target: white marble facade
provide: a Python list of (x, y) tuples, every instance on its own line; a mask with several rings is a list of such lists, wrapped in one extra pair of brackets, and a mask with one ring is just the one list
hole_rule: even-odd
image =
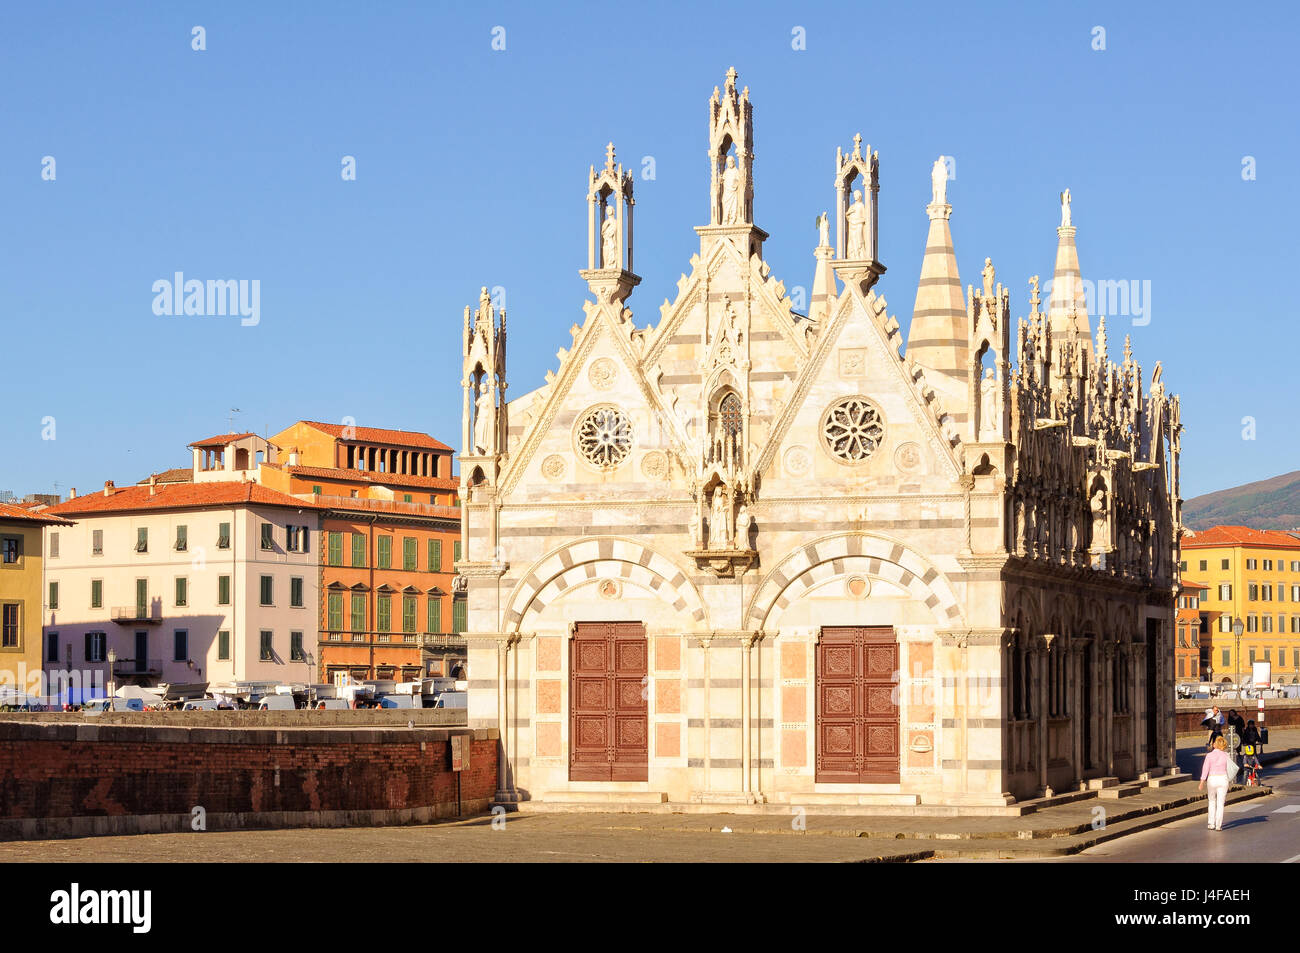
[[(608, 147), (604, 165), (590, 171), (588, 283), (593, 296), (583, 306), (543, 386), (505, 401), (505, 317), (485, 294), (465, 316), (464, 558), (457, 568), (468, 595), (470, 725), (501, 727), (501, 799), (823, 804), (954, 805), (979, 810), (1098, 779), (1162, 771), (1173, 763), (1172, 695), (1156, 685), (1172, 679), (1172, 587), (1176, 580), (1178, 406), (1158, 382), (1144, 395), (1140, 367), (1108, 362), (1104, 341), (1055, 340), (1035, 288), (1012, 352), (1010, 292), (992, 279), (962, 297), (948, 230), (949, 196), (936, 178), (927, 208), (932, 224), (909, 341), (886, 305), (877, 240), (878, 155), (859, 138), (837, 157), (836, 210), (820, 218), (809, 313), (800, 313), (762, 255), (765, 233), (755, 225), (752, 106), (733, 69), (710, 99), (710, 219), (674, 295), (649, 323), (632, 315), (632, 178)], [(645, 626), (646, 780), (578, 781), (571, 778), (571, 639), (577, 623), (618, 621)], [(896, 779), (847, 782), (822, 777), (817, 651), (823, 631), (833, 626), (887, 628), (898, 651), (893, 683)], [(1072, 225), (1058, 230), (1058, 273), (1078, 269)], [(916, 338), (937, 321), (949, 329), (943, 341)], [(915, 171), (919, 207), (927, 193), (924, 168)]]

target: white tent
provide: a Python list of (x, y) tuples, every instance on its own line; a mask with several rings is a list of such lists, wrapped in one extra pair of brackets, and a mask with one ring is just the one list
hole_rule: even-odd
[(133, 685), (123, 685), (114, 692), (116, 697), (126, 699), (139, 699), (147, 705), (161, 704), (162, 696), (161, 692), (157, 690)]

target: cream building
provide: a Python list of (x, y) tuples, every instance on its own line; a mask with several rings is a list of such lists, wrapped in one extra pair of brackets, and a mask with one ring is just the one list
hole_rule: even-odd
[(313, 682), (317, 676), (312, 665), (319, 617), (319, 506), (246, 480), (105, 487), (103, 491), (74, 497), (47, 511), (74, 521), (74, 526), (50, 528), (61, 537), (47, 562), (44, 663), (47, 674), (93, 672), (98, 680), (109, 681), (109, 651), (117, 657), (111, 673), (116, 684), (208, 683), (214, 686), (232, 681)]
[(469, 591), (469, 723), (501, 728), (501, 800), (724, 804), (955, 806), (977, 811), (1055, 791), (1162, 773), (1173, 767), (1172, 642), (1178, 532), (1178, 400), (1165, 394), (1159, 365), (1148, 386), (1127, 347), (1119, 364), (1109, 361), (1104, 325), (1092, 339), (1065, 192), (1050, 303), (1043, 312), (1035, 276), (1026, 317), (1013, 329), (1011, 294), (986, 258), (980, 284), (962, 293), (949, 227), (946, 168), (931, 169), (930, 227), (907, 335), (885, 304), (877, 222), (879, 156), (860, 140), (837, 152), (832, 214), (821, 216), (807, 314), (800, 313), (762, 254), (766, 233), (755, 225), (755, 163), (751, 100), (732, 69), (709, 101), (709, 219), (674, 296), (648, 325), (633, 319), (633, 175), (617, 163), (612, 145), (589, 177), (586, 280), (591, 290), (541, 388), (506, 402), (506, 319), (485, 293), (464, 322), (463, 586)]

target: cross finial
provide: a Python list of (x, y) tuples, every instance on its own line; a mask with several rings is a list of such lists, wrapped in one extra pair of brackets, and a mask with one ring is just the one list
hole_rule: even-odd
[(857, 133), (854, 137), (854, 149), (853, 156), (856, 158), (861, 158), (860, 146), (862, 139), (861, 133)]
[(726, 76), (727, 78), (727, 85), (729, 89), (734, 87), (737, 76), (738, 75), (736, 70), (733, 66), (728, 69)]
[(615, 157), (615, 148), (612, 141), (608, 143), (606, 151), (607, 161), (607, 167), (613, 169)]

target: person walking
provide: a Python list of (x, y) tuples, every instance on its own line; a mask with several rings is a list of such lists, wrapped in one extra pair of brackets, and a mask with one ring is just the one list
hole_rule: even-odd
[(1225, 800), (1230, 781), (1229, 775), (1231, 762), (1226, 749), (1228, 744), (1222, 736), (1215, 739), (1213, 749), (1205, 756), (1198, 791), (1206, 789), (1208, 781), (1208, 829), (1221, 831)]

